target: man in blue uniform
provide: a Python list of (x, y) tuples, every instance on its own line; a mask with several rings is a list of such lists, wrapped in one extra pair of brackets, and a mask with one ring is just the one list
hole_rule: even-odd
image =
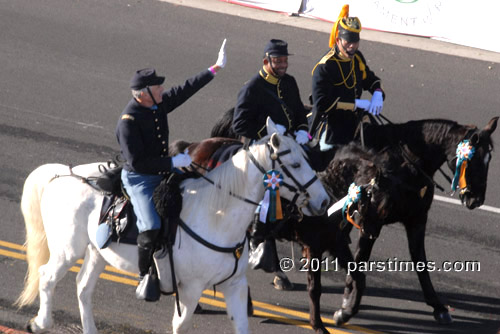
[[(312, 89), (313, 115), (310, 132), (313, 137), (319, 139), (320, 148), (328, 158), (323, 162), (327, 164), (333, 156), (335, 150), (334, 146), (346, 144), (353, 139), (362, 114), (367, 111), (374, 115), (380, 114), (383, 107), (384, 93), (382, 89), (381, 81), (368, 66), (362, 53), (358, 50), (359, 46), (361, 26), (360, 20), (356, 17), (349, 17), (349, 5), (344, 5), (338, 19), (334, 25), (330, 37), (330, 49), (313, 68)], [(363, 91), (369, 91), (372, 95), (371, 100), (360, 99)], [(327, 122), (321, 122), (324, 118)]]
[[(240, 90), (235, 108), (232, 127), (234, 132), (242, 137), (243, 141), (248, 144), (267, 135), (266, 126), (266, 120), (268, 116), (272, 119), (281, 134), (288, 134), (294, 137), (297, 142), (302, 145), (307, 144), (309, 140), (307, 117), (307, 112), (301, 99), (299, 89), (294, 77), (286, 73), (288, 68), (288, 45), (285, 41), (277, 39), (271, 39), (265, 47), (263, 59), (263, 66), (258, 73), (251, 78)], [(257, 220), (253, 224), (250, 237), (251, 257), (251, 264), (254, 269), (261, 268), (268, 272), (277, 272), (274, 282), (276, 288), (290, 290), (293, 286), (286, 276), (278, 268), (278, 257), (275, 240), (269, 236), (270, 223), (265, 224)], [(267, 244), (261, 244), (265, 240)]]
[(233, 129), (235, 133), (250, 140), (257, 140), (267, 135), (266, 128), (266, 120), (269, 115), (282, 133), (288, 133), (294, 136), (299, 144), (306, 144), (309, 140), (308, 136), (307, 113), (301, 100), (298, 86), (293, 76), (287, 74), (288, 62), (288, 44), (284, 41), (272, 38), (265, 47), (262, 69), (241, 88), (235, 108), (233, 123)]
[(177, 168), (189, 166), (191, 162), (190, 156), (185, 152), (172, 157), (168, 156), (168, 139), (169, 131), (167, 114), (182, 104), (213, 79), (216, 73), (226, 65), (225, 39), (220, 50), (216, 64), (190, 78), (182, 85), (165, 90), (162, 85), (165, 78), (157, 75), (154, 69), (148, 68), (137, 71), (132, 78), (130, 84), (133, 97), (123, 111), (119, 119), (116, 130), (116, 134), (121, 150), (121, 154), (125, 161), (121, 176), (123, 184), (130, 197), (136, 215), (139, 234), (137, 239), (138, 247), (140, 280), (147, 274), (151, 265), (154, 248), (161, 224), (161, 220), (155, 208), (152, 198), (153, 192), (165, 176)]

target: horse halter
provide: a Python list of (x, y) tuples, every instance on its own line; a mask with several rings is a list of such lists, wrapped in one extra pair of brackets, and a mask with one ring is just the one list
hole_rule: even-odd
[[(277, 161), (279, 165), (284, 174), (292, 180), (295, 186), (289, 184), (283, 181), (282, 185), (286, 187), (295, 194), (289, 206), (295, 206), (297, 200), (301, 194), (305, 194), (306, 200), (299, 206), (299, 209), (304, 206), (308, 205), (308, 199), (311, 197), (307, 190), (318, 178), (316, 174), (307, 182), (303, 185), (297, 180), (285, 165), (281, 161), (280, 157), (291, 153), (290, 149), (279, 152), (275, 152), (273, 147), (268, 143), (266, 143), (267, 148), (268, 146), (270, 156), (272, 163), (272, 169), (274, 169)], [(266, 171), (255, 158), (251, 152), (251, 151), (247, 149), (248, 155), (250, 159), (259, 170), (264, 174), (266, 174)]]
[[(362, 227), (356, 222), (356, 218), (363, 215), (358, 211), (360, 202), (364, 195), (369, 201), (371, 204), (372, 192), (378, 188), (375, 179), (372, 179), (369, 183), (357, 186), (354, 182), (350, 186), (348, 192), (347, 198), (342, 209), (342, 217), (343, 219), (340, 224), (340, 229), (344, 229), (349, 223), (360, 231), (363, 236), (369, 239), (376, 239), (379, 235), (374, 235), (366, 232), (364, 227)], [(350, 210), (355, 204), (357, 207), (351, 215)]]
[(475, 148), (467, 138), (458, 144), (456, 151), (456, 165), (454, 177), (451, 186), (452, 192), (455, 192), (458, 187), (461, 196), (469, 191), (467, 182), (466, 177), (466, 172), (468, 164), (473, 157), (476, 150)]
[(470, 186), (467, 180), (467, 168), (470, 164), (471, 160), (475, 157), (478, 152), (479, 143), (479, 139), (474, 144), (473, 136), (478, 134), (478, 129), (470, 129), (463, 138), (457, 146), (456, 151), (456, 156), (450, 161), (456, 160), (455, 167), (455, 173), (453, 179), (451, 183), (451, 189), (452, 195), (458, 188), (460, 199), (463, 201), (466, 194), (471, 192)]

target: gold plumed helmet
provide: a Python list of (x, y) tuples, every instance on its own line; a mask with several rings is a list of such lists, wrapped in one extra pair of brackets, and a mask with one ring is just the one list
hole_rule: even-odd
[(344, 5), (341, 11), (337, 20), (334, 24), (330, 35), (329, 44), (330, 48), (334, 46), (336, 42), (337, 37), (341, 37), (349, 42), (358, 42), (360, 38), (359, 39), (359, 34), (361, 30), (361, 23), (358, 17), (349, 17), (349, 5)]

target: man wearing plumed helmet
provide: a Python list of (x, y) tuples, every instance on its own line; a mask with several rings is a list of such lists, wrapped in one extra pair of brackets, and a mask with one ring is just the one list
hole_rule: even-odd
[[(315, 66), (312, 72), (312, 92), (313, 114), (310, 132), (319, 142), (319, 147), (323, 154), (323, 166), (325, 167), (333, 157), (337, 145), (346, 144), (354, 139), (355, 132), (363, 114), (368, 112), (375, 116), (381, 113), (385, 96), (380, 79), (368, 66), (363, 54), (358, 50), (360, 42), (361, 23), (358, 17), (349, 17), (349, 5), (344, 5), (338, 19), (333, 26), (329, 41), (330, 49)], [(372, 95), (371, 99), (361, 99), (362, 91), (369, 91)]]

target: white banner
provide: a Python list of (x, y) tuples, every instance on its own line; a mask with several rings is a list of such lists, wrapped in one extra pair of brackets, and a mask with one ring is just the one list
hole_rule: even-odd
[(299, 13), (300, 8), (303, 0), (241, 0), (223, 0), (223, 1), (236, 4), (252, 7), (287, 13)]
[(494, 0), (343, 0), (239, 0), (230, 2), (277, 11), (291, 13), (299, 11), (301, 15), (332, 22), (336, 21), (343, 5), (348, 3), (350, 7), (349, 16), (357, 16), (360, 20), (364, 29), (368, 29), (420, 36), (429, 37), (449, 42), (483, 49), (500, 53), (500, 43), (498, 21), (496, 15), (497, 9)]

